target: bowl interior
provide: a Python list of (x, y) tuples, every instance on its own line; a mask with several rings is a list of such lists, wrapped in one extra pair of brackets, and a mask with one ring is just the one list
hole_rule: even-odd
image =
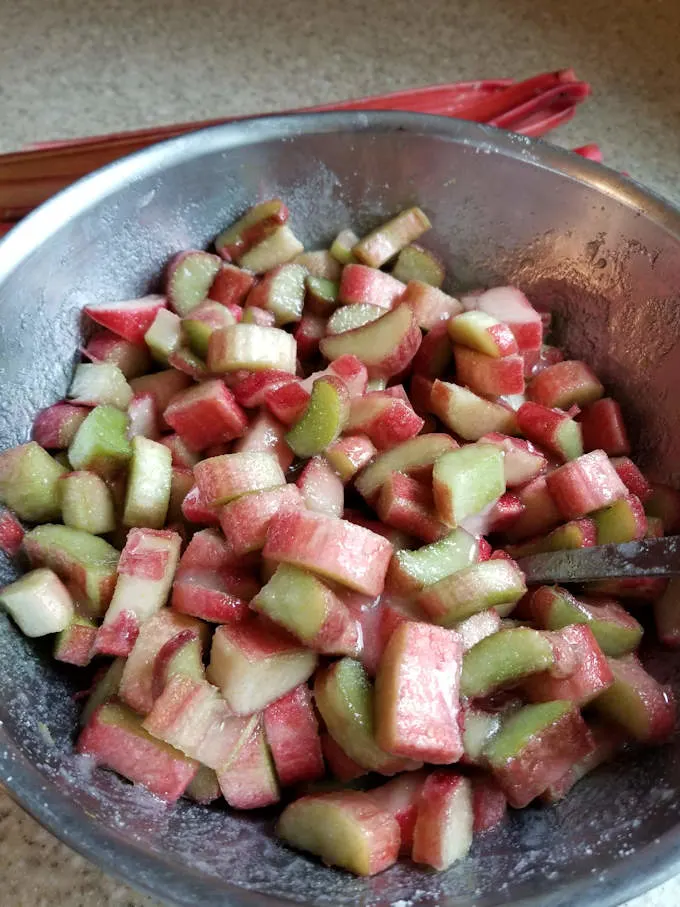
[[(296, 233), (321, 248), (345, 225), (362, 231), (409, 204), (421, 204), (434, 222), (426, 243), (446, 261), (451, 290), (497, 282), (517, 282), (540, 305), (553, 311), (559, 335), (573, 356), (587, 358), (624, 406), (644, 465), (660, 478), (677, 478), (680, 466), (675, 385), (680, 366), (677, 290), (680, 285), (680, 218), (664, 205), (607, 171), (540, 144), (476, 126), (420, 116), (332, 114), (263, 120), (197, 133), (114, 165), (56, 199), (17, 229), (0, 248), (0, 449), (25, 441), (36, 411), (65, 394), (80, 338), (83, 304), (132, 297), (157, 286), (160, 269), (175, 251), (206, 246), (219, 230), (256, 199), (280, 194), (290, 207)], [(490, 907), (497, 904), (564, 905), (582, 903), (614, 904), (668, 873), (678, 835), (679, 742), (605, 768), (581, 785), (555, 810), (529, 809), (515, 815), (502, 829), (477, 839), (470, 858), (439, 876), (403, 864), (372, 880), (355, 880), (289, 852), (273, 841), (271, 815), (244, 816), (182, 803), (170, 811), (153, 798), (70, 754), (78, 709), (71, 696), (82, 684), (74, 673), (51, 662), (45, 645), (24, 640), (4, 616), (0, 616), (0, 779), (35, 816), (101, 865), (158, 896), (183, 904), (439, 905), (443, 907)], [(680, 681), (673, 657), (651, 653), (658, 679)], [(12, 565), (0, 563), (0, 583), (12, 578)]]

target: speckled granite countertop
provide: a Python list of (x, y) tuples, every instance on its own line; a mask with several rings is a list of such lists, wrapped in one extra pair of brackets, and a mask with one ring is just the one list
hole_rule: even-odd
[[(161, 3), (125, 0), (24, 0), (21, 4), (0, 0), (0, 151), (11, 150), (38, 139), (77, 136), (154, 124), (289, 107), (444, 81), (503, 76), (522, 78), (539, 71), (571, 66), (594, 86), (594, 98), (553, 139), (570, 147), (597, 140), (607, 161), (680, 204), (677, 174), (680, 157), (680, 65), (680, 3), (676, 0), (543, 0), (437, 0), (416, 4), (404, 0), (367, 4), (361, 0), (289, 0), (283, 5), (264, 0), (208, 2), (204, 0), (165, 0)], [(113, 881), (59, 843), (0, 792), (1, 902), (14, 907), (152, 907), (156, 903)], [(680, 881), (672, 881), (625, 907), (673, 907), (680, 903)]]

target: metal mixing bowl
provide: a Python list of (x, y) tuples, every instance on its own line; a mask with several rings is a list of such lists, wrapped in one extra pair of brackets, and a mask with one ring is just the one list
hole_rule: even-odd
[[(347, 224), (363, 230), (406, 206), (419, 203), (435, 225), (427, 241), (445, 260), (455, 287), (503, 281), (520, 284), (532, 299), (553, 309), (569, 351), (590, 361), (623, 404), (645, 464), (662, 477), (678, 472), (677, 377), (680, 373), (678, 289), (680, 285), (680, 213), (631, 181), (554, 147), (476, 125), (420, 115), (331, 113), (255, 120), (195, 133), (130, 157), (80, 182), (30, 216), (0, 246), (0, 449), (26, 440), (36, 411), (63, 396), (76, 358), (84, 303), (133, 297), (154, 286), (164, 262), (177, 250), (206, 246), (218, 231), (255, 199), (280, 194), (291, 208), (295, 230), (309, 243), (325, 244)], [(514, 814), (505, 826), (476, 840), (470, 858), (438, 875), (405, 864), (365, 881), (325, 868), (280, 846), (271, 836), (272, 816), (238, 815), (182, 803), (172, 810), (109, 773), (94, 770), (70, 753), (78, 708), (70, 696), (78, 686), (74, 674), (50, 661), (47, 648), (23, 638), (2, 615), (0, 629), (0, 780), (27, 810), (64, 841), (112, 873), (161, 899), (183, 905), (402, 905), (425, 907), (615, 905), (666, 878), (678, 868), (680, 741), (604, 769), (587, 779), (557, 809), (528, 809)], [(680, 680), (672, 656), (654, 656), (653, 671), (662, 680)], [(0, 567), (0, 582), (10, 580), (13, 568), (6, 562)]]

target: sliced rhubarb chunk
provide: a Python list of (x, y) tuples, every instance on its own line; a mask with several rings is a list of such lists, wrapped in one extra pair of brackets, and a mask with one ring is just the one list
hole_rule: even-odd
[(34, 522), (56, 519), (61, 515), (60, 498), (60, 478), (67, 470), (38, 445), (35, 440), (0, 453), (0, 502), (4, 503), (22, 519)]
[(135, 437), (132, 441), (132, 457), (128, 480), (123, 517), (123, 524), (128, 527), (146, 527), (159, 530), (165, 523), (169, 503), (172, 474), (172, 455), (167, 447), (155, 441), (142, 437)]
[(195, 523), (203, 525), (214, 526), (219, 525), (219, 507), (214, 505), (207, 504), (200, 493), (198, 486), (193, 486), (186, 494), (181, 504), (181, 512), (184, 519), (190, 523)]
[(524, 539), (528, 537), (548, 531), (564, 520), (563, 516), (548, 488), (546, 476), (540, 475), (516, 491), (517, 496), (524, 507), (522, 514), (506, 530), (508, 538), (514, 540)]
[(606, 657), (600, 648), (590, 628), (583, 625), (567, 626), (561, 633), (564, 639), (576, 654), (578, 661), (577, 668), (568, 677), (560, 678), (552, 676), (548, 673), (537, 674), (527, 679), (522, 687), (528, 699), (533, 702), (544, 702), (556, 700), (567, 700), (582, 708), (611, 686), (614, 681), (614, 676), (608, 664)]
[(450, 533), (450, 528), (440, 520), (434, 506), (434, 497), (429, 486), (401, 473), (393, 473), (382, 487), (376, 506), (378, 514), (383, 522), (409, 535), (427, 542), (434, 542), (443, 538)]
[(218, 505), (225, 504), (246, 494), (275, 488), (285, 484), (285, 478), (275, 454), (258, 452), (249, 452), (223, 455), (206, 459), (197, 464), (194, 471), (197, 484), (203, 500), (210, 505)]
[(524, 394), (524, 361), (521, 355), (508, 355), (502, 358), (494, 358), (461, 345), (454, 345), (454, 355), (457, 381), (477, 394), (491, 396)]
[(38, 637), (63, 631), (70, 623), (74, 614), (73, 599), (55, 572), (47, 568), (38, 568), (28, 573), (12, 583), (0, 589), (0, 603), (11, 616), (25, 635), (31, 637)]
[(574, 460), (582, 455), (584, 450), (581, 425), (565, 413), (531, 402), (527, 402), (522, 405), (517, 412), (517, 419), (520, 430), (529, 440), (543, 449), (564, 461)]
[(261, 710), (307, 680), (315, 670), (317, 659), (316, 653), (302, 648), (294, 638), (270, 625), (266, 626), (255, 620), (241, 624), (219, 626), (214, 634), (208, 676), (209, 680), (217, 686), (235, 713), (241, 715), (248, 715)]
[(385, 310), (391, 309), (403, 295), (406, 289), (405, 284), (386, 273), (371, 267), (360, 264), (348, 264), (343, 268), (338, 295), (339, 301), (344, 304), (356, 304), (376, 306)]
[(157, 313), (153, 321), (144, 335), (144, 340), (155, 360), (163, 364), (167, 365), (170, 356), (180, 347), (182, 340), (182, 330), (181, 319), (177, 314), (166, 309), (161, 309)]
[(469, 780), (460, 775), (442, 770), (432, 772), (425, 782), (421, 791), (413, 837), (412, 860), (417, 863), (422, 863), (442, 871), (467, 855), (472, 842), (473, 822), (472, 792)]
[(462, 529), (456, 529), (442, 539), (413, 551), (405, 549), (395, 552), (390, 563), (388, 574), (388, 586), (399, 594), (408, 595), (414, 594), (426, 586), (430, 586), (476, 562), (479, 547), (476, 539)]
[(368, 792), (378, 807), (393, 816), (399, 824), (401, 841), (400, 851), (402, 855), (410, 855), (413, 842), (413, 837), (422, 788), (427, 778), (427, 772), (423, 770), (419, 772), (412, 772), (404, 773)]
[(455, 298), (443, 292), (435, 286), (418, 279), (409, 279), (402, 301), (410, 305), (417, 323), (424, 331), (431, 331), (439, 323), (448, 321), (451, 317), (459, 314), (462, 309), (461, 303)]
[(201, 251), (189, 251), (180, 253), (173, 258), (168, 265), (166, 277), (166, 285), (168, 301), (177, 314), (183, 317), (200, 304), (206, 298), (214, 280), (221, 267), (221, 261), (217, 256)]
[(461, 679), (461, 692), (468, 697), (477, 698), (512, 684), (532, 674), (548, 670), (554, 665), (555, 657), (550, 641), (539, 632), (525, 627), (503, 630), (483, 639), (464, 655)]
[(440, 288), (445, 278), (445, 269), (440, 259), (432, 252), (413, 242), (402, 249), (398, 256), (392, 273), (395, 278), (406, 283), (413, 281), (422, 282), (434, 288)]
[(393, 816), (378, 807), (369, 795), (354, 790), (303, 797), (288, 805), (282, 813), (277, 826), (277, 835), (296, 849), (307, 851), (319, 856), (325, 864), (340, 867), (362, 876), (370, 876), (383, 871), (396, 862), (399, 853), (400, 841), (399, 825)]
[(590, 720), (588, 726), (594, 742), (594, 748), (589, 753), (576, 763), (559, 779), (551, 784), (541, 795), (541, 801), (552, 805), (563, 799), (575, 784), (587, 774), (602, 764), (612, 759), (622, 747), (625, 741), (625, 734), (616, 726)]
[(433, 490), (435, 505), (440, 518), (450, 526), (455, 526), (463, 521), (466, 517), (476, 514), (503, 494), (505, 490), (505, 482), (503, 466), (503, 453), (493, 445), (476, 444), (463, 447), (444, 454), (435, 462), (433, 472)]
[(68, 394), (69, 398), (74, 404), (94, 407), (99, 405), (110, 406), (125, 410), (131, 401), (133, 394), (132, 390), (121, 370), (116, 366), (109, 363), (85, 363), (77, 366), (74, 375)]
[(236, 402), (232, 393), (218, 380), (210, 380), (182, 392), (175, 396), (164, 412), (165, 421), (178, 433), (192, 450), (201, 451), (210, 446), (230, 441), (243, 435), (247, 428), (246, 414)]
[(472, 789), (472, 804), (474, 820), (473, 825), (473, 833), (476, 835), (492, 829), (501, 823), (507, 814), (507, 797), (495, 781), (486, 775), (480, 774), (475, 776), (471, 779)]
[(589, 754), (595, 746), (587, 726), (572, 704), (564, 700), (524, 707), (508, 719), (485, 751), (492, 773), (508, 798), (509, 804), (519, 809), (524, 807), (566, 773), (571, 767)]
[(370, 232), (357, 243), (352, 250), (352, 254), (358, 259), (371, 267), (379, 268), (412, 242), (416, 240), (431, 227), (431, 223), (423, 211), (418, 206), (401, 211), (396, 217)]
[(430, 407), (432, 412), (453, 432), (468, 441), (476, 441), (490, 432), (499, 432), (507, 434), (516, 434), (518, 429), (514, 412), (501, 404), (484, 399), (466, 388), (435, 379), (431, 395)]
[(499, 447), (504, 453), (504, 458), (503, 462), (506, 485), (509, 489), (523, 485), (533, 479), (544, 471), (547, 465), (547, 458), (529, 442), (523, 439), (515, 438), (498, 433), (489, 433), (481, 438), (482, 443), (489, 444)]
[(128, 420), (126, 415), (115, 407), (107, 406), (99, 406), (93, 409), (78, 429), (68, 450), (69, 461), (74, 469), (79, 470), (86, 469), (94, 471), (106, 477), (125, 465), (132, 455), (132, 449), (127, 436)]
[(279, 328), (240, 323), (213, 332), (210, 336), (207, 361), (209, 371), (214, 374), (222, 374), (242, 370), (258, 371), (274, 369), (295, 374), (296, 366), (296, 343), (292, 336)]
[(2, 551), (9, 557), (13, 557), (17, 555), (21, 548), (25, 533), (23, 526), (10, 511), (3, 507), (0, 507), (0, 551)]
[(552, 472), (546, 478), (547, 488), (558, 507), (566, 519), (578, 518), (613, 504), (617, 500), (626, 496), (626, 488), (603, 451), (595, 451), (584, 455)]
[(460, 702), (458, 690), (463, 651), (461, 639), (456, 632), (416, 622), (408, 621), (401, 624), (391, 636), (381, 659), (376, 679), (375, 695), (376, 721), (376, 742), (386, 751), (395, 755), (436, 764), (449, 764), (458, 760), (463, 752), (459, 723)]
[(241, 267), (260, 275), (282, 264), (289, 262), (303, 251), (304, 247), (287, 224), (277, 227), (245, 252), (239, 253), (238, 261)]
[(279, 801), (280, 793), (273, 761), (266, 738), (261, 720), (226, 770), (218, 771), (218, 781), (224, 798), (232, 808), (243, 810), (260, 808), (272, 805)]
[(250, 552), (261, 550), (265, 545), (268, 527), (275, 515), (282, 509), (302, 507), (302, 496), (295, 485), (282, 485), (281, 487), (241, 496), (220, 508), (220, 522), (225, 536), (235, 556), (239, 557)]
[(87, 666), (91, 662), (94, 644), (97, 632), (97, 625), (89, 618), (74, 614), (66, 627), (56, 635), (53, 653), (53, 657), (59, 661), (81, 667)]
[(333, 443), (325, 451), (326, 458), (343, 483), (348, 482), (376, 456), (376, 448), (368, 437), (360, 434), (343, 436)]
[(157, 411), (162, 414), (174, 396), (193, 384), (190, 376), (172, 367), (164, 370), (136, 378), (131, 381), (130, 385), (135, 395), (151, 394), (156, 403)]
[(34, 420), (32, 431), (32, 439), (44, 449), (64, 449), (68, 447), (73, 439), (78, 429), (87, 416), (89, 412), (86, 408), (66, 403), (58, 403), (41, 411)]
[(629, 494), (602, 510), (596, 512), (593, 516), (597, 529), (597, 544), (601, 545), (623, 543), (645, 538), (647, 530), (647, 519), (642, 502), (635, 495)]
[(297, 484), (305, 507), (309, 510), (334, 517), (340, 517), (344, 509), (344, 487), (342, 482), (330, 465), (324, 457), (315, 457), (308, 461), (297, 480)]
[(61, 477), (59, 486), (63, 521), (67, 526), (97, 535), (113, 531), (115, 527), (115, 517), (113, 501), (109, 488), (98, 475), (84, 471), (68, 473)]
[(630, 445), (619, 404), (611, 398), (603, 398), (584, 407), (579, 417), (583, 436), (584, 448), (586, 452), (601, 449), (611, 457), (624, 456), (630, 453)]
[(497, 734), (501, 727), (503, 717), (500, 712), (487, 710), (468, 705), (464, 709), (461, 722), (464, 753), (461, 762), (471, 765), (484, 765), (483, 753), (493, 737)]
[(286, 435), (286, 442), (297, 456), (307, 458), (321, 453), (336, 440), (347, 423), (349, 416), (349, 394), (345, 384), (340, 379), (327, 376), (316, 380), (313, 385), (309, 402), (304, 413)]
[(476, 309), (490, 315), (509, 326), (515, 336), (520, 352), (539, 350), (541, 346), (543, 328), (541, 316), (531, 305), (525, 295), (519, 289), (512, 287), (497, 287), (485, 291), (478, 295), (465, 297), (462, 301), (466, 309)]
[(329, 250), (324, 249), (314, 251), (304, 252), (294, 258), (294, 263), (303, 266), (311, 277), (318, 279), (324, 279), (330, 281), (338, 281), (342, 272), (342, 268), (340, 264), (331, 254)]
[(347, 432), (361, 433), (369, 437), (376, 449), (381, 451), (390, 449), (416, 436), (423, 429), (424, 421), (415, 412), (409, 402), (384, 393), (376, 392), (353, 400), (346, 426)]
[(247, 604), (249, 600), (259, 589), (259, 584), (252, 575), (225, 567), (214, 569), (195, 567), (180, 567), (176, 574), (172, 591), (172, 607), (174, 611), (193, 616), (211, 623), (230, 623), (244, 620), (250, 613)]
[(675, 701), (671, 689), (660, 684), (646, 671), (636, 655), (631, 654), (618, 659), (609, 658), (609, 665), (614, 675), (614, 683), (593, 702), (594, 707), (603, 718), (621, 726), (632, 739), (648, 743), (661, 743), (667, 740), (675, 729), (676, 715)]
[(582, 406), (592, 403), (603, 395), (604, 388), (592, 371), (584, 362), (579, 361), (565, 360), (545, 369), (533, 378), (528, 387), (527, 394), (530, 400), (548, 407), (555, 407), (566, 410), (573, 405)]
[(367, 770), (349, 757), (329, 733), (323, 732), (321, 736), (321, 743), (323, 755), (329, 770), (331, 774), (341, 782), (346, 783), (354, 780), (367, 774)]
[(247, 300), (247, 305), (261, 308), (271, 312), (275, 317), (278, 326), (301, 321), (305, 294), (305, 279), (307, 275), (307, 269), (300, 264), (289, 263), (280, 266), (269, 272), (251, 291)]
[(92, 362), (102, 362), (109, 363), (118, 367), (126, 379), (130, 380), (146, 373), (151, 367), (151, 359), (147, 350), (143, 345), (126, 340), (107, 330), (103, 329), (94, 333), (87, 345), (82, 351), (83, 355)]
[(311, 692), (306, 684), (302, 684), (280, 699), (267, 706), (263, 715), (266, 736), (274, 761), (278, 778), (282, 786), (314, 781), (324, 776), (325, 770), (319, 735), (318, 723), (314, 710)]
[(517, 342), (511, 330), (507, 325), (485, 312), (472, 310), (463, 313), (451, 318), (448, 324), (448, 332), (451, 339), (454, 343), (462, 345), (490, 357), (499, 358), (515, 354), (518, 350)]
[[(652, 496), (653, 492), (652, 486), (644, 476), (637, 466), (627, 457), (617, 457), (610, 460), (619, 476), (630, 493), (636, 495), (645, 505), (648, 516), (652, 516), (651, 510), (647, 507), (647, 503)], [(663, 526), (665, 531), (669, 531), (667, 527)], [(659, 514), (654, 515), (659, 519)]]
[(316, 276), (309, 273), (305, 279), (305, 306), (307, 311), (327, 319), (338, 307), (338, 295), (339, 287), (338, 278), (328, 278), (321, 276)]
[(156, 295), (149, 295), (141, 298), (110, 303), (89, 305), (84, 308), (84, 312), (93, 320), (118, 336), (136, 344), (142, 344), (146, 332), (150, 327), (159, 311), (166, 308), (167, 303), (164, 296)]
[(281, 468), (285, 472), (293, 462), (294, 455), (285, 440), (286, 427), (263, 409), (251, 422), (249, 427), (243, 437), (237, 440), (232, 451), (236, 453), (261, 452), (275, 454)]
[(270, 524), (267, 539), (263, 553), (265, 558), (278, 562), (288, 563), (307, 570), (367, 595), (377, 595), (382, 591), (393, 547), (386, 539), (371, 531), (347, 521), (305, 511), (287, 511), (276, 515)]
[(278, 197), (258, 203), (250, 208), (234, 223), (222, 231), (215, 240), (215, 247), (218, 253), (228, 261), (232, 259), (237, 259), (256, 244), (273, 232), (277, 227), (287, 222), (289, 214), (287, 206)]
[(401, 472), (409, 474), (431, 468), (435, 461), (445, 453), (458, 448), (456, 443), (449, 435), (436, 433), (416, 437), (399, 445), (391, 450), (380, 455), (364, 469), (356, 481), (355, 487), (366, 500), (371, 502), (382, 486), (393, 472)]
[(331, 245), (330, 252), (331, 256), (343, 266), (354, 261), (354, 257), (352, 253), (352, 248), (359, 242), (359, 238), (350, 228), (345, 228), (339, 232), (337, 236)]
[(362, 327), (382, 317), (385, 313), (385, 309), (379, 306), (363, 304), (341, 306), (333, 313), (328, 320), (325, 333), (329, 336), (342, 334)]
[(141, 724), (141, 719), (134, 712), (118, 702), (112, 701), (103, 704), (96, 710), (81, 733), (75, 749), (79, 754), (92, 756), (98, 765), (111, 769), (134, 783), (142, 784), (152, 793), (169, 802), (174, 802), (182, 795), (198, 769), (198, 763), (188, 758), (176, 749), (156, 739), (146, 732)]
[(450, 626), (478, 612), (494, 607), (506, 613), (527, 592), (523, 574), (511, 559), (492, 559), (466, 567), (424, 588), (417, 598), (418, 604), (433, 621), (444, 626)]

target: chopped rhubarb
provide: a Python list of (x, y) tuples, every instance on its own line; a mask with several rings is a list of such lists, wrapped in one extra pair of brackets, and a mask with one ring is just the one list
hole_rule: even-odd
[(201, 497), (205, 503), (212, 505), (225, 504), (246, 494), (275, 488), (285, 484), (285, 477), (275, 454), (263, 452), (248, 452), (223, 455), (206, 459), (196, 465), (194, 472)]
[(512, 410), (499, 403), (484, 399), (466, 388), (439, 380), (435, 380), (432, 390), (430, 403), (431, 411), (453, 432), (468, 441), (476, 441), (490, 432), (499, 432), (507, 434), (517, 433), (518, 429), (515, 414)]
[(164, 309), (167, 304), (164, 296), (150, 295), (143, 298), (111, 303), (91, 305), (84, 308), (85, 313), (94, 321), (121, 337), (133, 343), (139, 344), (143, 343), (145, 334), (153, 322), (159, 310)]
[(598, 450), (579, 457), (547, 475), (546, 480), (547, 488), (565, 519), (578, 518), (605, 507), (626, 496), (626, 488), (604, 452)]
[(472, 842), (474, 816), (471, 785), (468, 779), (451, 771), (439, 770), (433, 772), (426, 780), (421, 791), (413, 837), (412, 858), (414, 862), (425, 864), (442, 871), (467, 855)]
[(405, 284), (386, 273), (361, 264), (348, 264), (343, 269), (340, 283), (338, 297), (341, 304), (359, 304), (375, 306), (387, 310), (391, 309), (401, 299), (406, 289)]
[(517, 412), (517, 420), (520, 429), (530, 442), (563, 461), (573, 460), (581, 456), (584, 450), (581, 425), (565, 413), (533, 402), (525, 402)]
[(586, 452), (601, 449), (611, 457), (624, 456), (630, 453), (630, 445), (619, 404), (611, 398), (603, 398), (592, 403), (583, 408), (578, 420), (582, 428), (584, 448)]
[(218, 781), (224, 798), (232, 808), (241, 810), (261, 808), (277, 803), (280, 797), (278, 784), (274, 765), (261, 720), (243, 745), (228, 767), (218, 772)]
[(565, 360), (545, 369), (533, 378), (527, 389), (528, 399), (547, 407), (557, 407), (566, 411), (572, 405), (584, 406), (598, 400), (604, 394), (604, 388), (586, 363), (579, 361)]
[(445, 280), (445, 271), (444, 266), (440, 259), (432, 252), (413, 242), (402, 249), (397, 258), (392, 274), (399, 280), (406, 282), (418, 281), (434, 288), (440, 287)]
[(283, 697), (267, 706), (263, 714), (266, 736), (274, 761), (278, 778), (282, 786), (291, 785), (318, 780), (325, 772), (317, 720), (312, 702), (311, 690), (304, 684), (299, 686)]
[(416, 240), (431, 227), (431, 223), (421, 208), (413, 207), (402, 212), (361, 239), (352, 250), (353, 255), (361, 261), (374, 268), (379, 268), (412, 242)]
[(675, 701), (671, 689), (660, 684), (646, 671), (636, 655), (631, 654), (618, 659), (610, 658), (609, 665), (614, 676), (614, 683), (593, 702), (594, 707), (604, 719), (615, 722), (633, 739), (648, 743), (663, 743), (669, 738), (675, 727), (676, 715)]

